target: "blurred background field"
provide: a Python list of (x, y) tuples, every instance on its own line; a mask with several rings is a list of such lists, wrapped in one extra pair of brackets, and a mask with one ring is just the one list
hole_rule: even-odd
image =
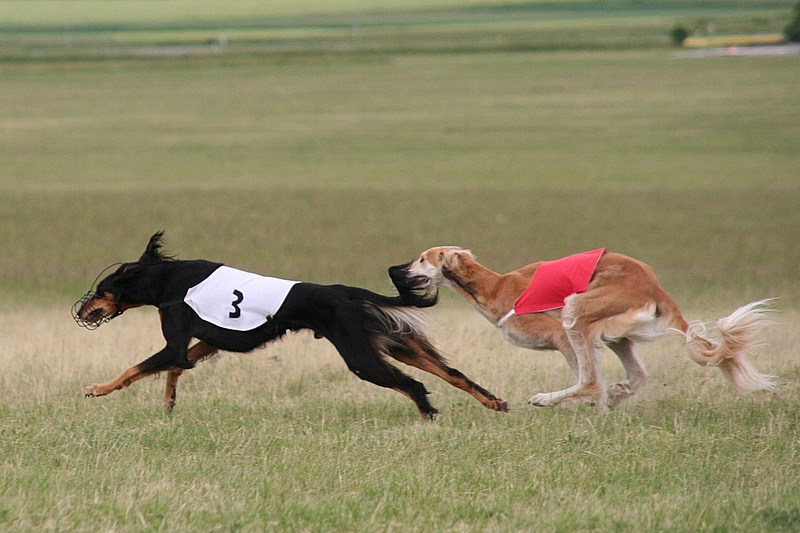
[[(753, 0), (531, 1), (526, 3), (400, 0), (331, 2), (0, 1), (0, 332), (6, 340), (0, 354), (0, 530), (16, 531), (800, 531), (797, 324), (800, 282), (800, 56), (679, 59), (668, 33), (678, 23), (700, 35), (779, 33), (790, 17), (791, 3)], [(643, 350), (652, 381), (642, 395), (606, 416), (589, 409), (535, 409), (524, 403), (531, 394), (567, 386), (570, 372), (559, 355), (528, 352), (503, 343), (492, 327), (449, 293), (432, 312), (434, 338), (458, 368), (512, 403), (509, 417), (488, 412), (464, 394), (419, 373), (445, 417), (436, 425), (421, 425), (407, 399), (356, 380), (327, 343), (300, 334), (248, 356), (225, 354), (187, 376), (172, 417), (160, 415), (161, 380), (147, 380), (107, 398), (83, 399), (82, 386), (109, 379), (161, 346), (155, 310), (135, 310), (92, 334), (74, 326), (67, 311), (105, 265), (138, 258), (150, 234), (161, 229), (178, 258), (207, 258), (268, 275), (392, 292), (386, 269), (441, 243), (471, 248), (483, 264), (500, 271), (601, 246), (647, 261), (690, 319), (712, 320), (749, 301), (774, 296), (779, 313), (753, 357), (758, 369), (780, 375), (779, 392), (739, 398), (727, 389), (715, 370), (695, 367), (675, 338)], [(619, 364), (607, 357), (608, 381), (619, 378)]]
[(670, 42), (669, 30), (678, 24), (703, 36), (709, 33), (780, 33), (787, 23), (792, 5), (785, 0), (534, 0), (525, 2), (444, 0), (397, 0), (385, 1), (365, 0), (298, 2), (259, 2), (251, 0), (220, 2), (181, 0), (133, 0), (121, 1), (87, 0), (14, 0), (0, 3), (0, 59), (29, 61), (53, 58), (93, 58), (135, 56), (249, 54), (287, 56), (324, 53), (380, 53), (493, 51), (572, 49), (614, 49), (662, 47)]
[(386, 266), (406, 261), (432, 245), (453, 244), (471, 248), (488, 265), (500, 271), (602, 245), (651, 263), (667, 288), (682, 300), (700, 295), (741, 299), (782, 296), (782, 305), (795, 306), (798, 300), (800, 205), (797, 132), (800, 121), (800, 94), (796, 89), (799, 56), (676, 61), (669, 50), (625, 51), (310, 57), (286, 62), (98, 62), (9, 63), (0, 77), (1, 122), (0, 233), (4, 247), (1, 292), (6, 300), (75, 297), (109, 263), (137, 258), (148, 236), (160, 228), (181, 258), (208, 257), (269, 274), (323, 282), (349, 282), (387, 291)]

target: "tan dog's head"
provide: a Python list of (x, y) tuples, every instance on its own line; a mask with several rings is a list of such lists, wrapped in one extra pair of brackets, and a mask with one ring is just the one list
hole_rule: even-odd
[[(429, 249), (422, 253), (418, 259), (409, 263), (392, 267), (388, 270), (395, 285), (405, 300), (407, 295), (414, 294), (421, 301), (434, 302), (427, 305), (435, 303), (439, 287), (453, 288), (452, 275), (460, 269), (464, 263), (474, 261), (474, 257), (470, 251), (454, 246), (442, 246)], [(407, 301), (412, 301), (410, 296)]]
[(409, 275), (420, 278), (427, 278), (429, 282), (437, 286), (451, 287), (452, 283), (448, 278), (448, 273), (458, 271), (465, 260), (471, 261), (475, 260), (473, 254), (468, 250), (453, 246), (440, 246), (429, 249), (422, 253), (418, 259), (410, 263), (407, 269)]

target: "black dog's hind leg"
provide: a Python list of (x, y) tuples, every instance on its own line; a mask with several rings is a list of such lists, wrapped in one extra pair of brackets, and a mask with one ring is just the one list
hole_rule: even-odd
[(409, 397), (415, 403), (423, 420), (434, 420), (438, 412), (429, 402), (427, 398), (428, 392), (422, 383), (415, 380), (387, 362), (374, 350), (365, 331), (354, 321), (345, 320), (339, 323), (336, 329), (328, 333), (327, 337), (336, 348), (345, 361), (349, 369), (360, 378), (382, 387), (393, 389)]
[[(167, 372), (167, 376), (163, 401), (163, 410), (168, 413), (172, 411), (176, 403), (177, 382), (185, 369), (172, 369)], [(217, 349), (201, 341), (190, 347), (187, 353), (187, 358), (189, 361), (198, 362), (213, 356), (217, 351)]]
[(430, 343), (425, 339), (413, 334), (407, 334), (402, 337), (402, 346), (389, 347), (389, 352), (392, 357), (408, 365), (413, 366), (437, 376), (446, 381), (453, 386), (469, 393), (489, 409), (501, 412), (509, 412), (508, 403), (504, 400), (496, 397), (490, 392), (468, 378), (458, 370), (447, 365), (442, 357)]

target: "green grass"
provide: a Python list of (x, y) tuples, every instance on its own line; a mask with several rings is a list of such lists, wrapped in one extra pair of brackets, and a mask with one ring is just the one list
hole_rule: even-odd
[[(4, 313), (1, 332), (16, 356), (1, 360), (4, 399), (0, 413), (0, 521), (4, 531), (413, 531), (676, 531), (797, 531), (800, 439), (797, 385), (785, 385), (777, 395), (734, 396), (716, 371), (694, 366), (674, 339), (644, 350), (652, 381), (641, 397), (604, 416), (590, 409), (537, 409), (524, 404), (528, 394), (565, 385), (569, 371), (559, 355), (525, 353), (502, 342), (488, 323), (459, 307), (437, 310), (437, 343), (450, 349), (454, 364), (510, 400), (513, 411), (507, 415), (487, 411), (468, 396), (427, 375), (419, 376), (433, 392), (432, 401), (445, 413), (434, 425), (420, 422), (411, 403), (403, 396), (357, 381), (326, 344), (301, 334), (251, 355), (226, 355), (201, 365), (183, 380), (172, 416), (159, 412), (162, 380), (146, 380), (106, 398), (84, 399), (79, 392), (84, 384), (109, 377), (157, 343), (154, 312), (136, 311), (94, 333), (82, 332), (53, 312), (40, 313), (33, 321)], [(771, 348), (758, 350), (757, 366), (797, 381), (797, 331), (790, 325), (770, 327)], [(29, 326), (46, 328), (61, 341), (24, 334)], [(609, 380), (619, 375), (619, 365), (607, 359)]]
[[(798, 357), (800, 243), (797, 57), (676, 60), (669, 49), (616, 49), (531, 53), (408, 53), (279, 55), (253, 50), (212, 56), (129, 58), (92, 56), (79, 42), (77, 60), (52, 56), (29, 61), (23, 53), (0, 67), (0, 336), (0, 531), (280, 531), (290, 532), (457, 531), (800, 532)], [(73, 325), (67, 310), (106, 264), (137, 258), (151, 233), (166, 228), (169, 248), (183, 258), (204, 257), (270, 275), (326, 283), (345, 282), (389, 293), (387, 266), (410, 260), (430, 245), (455, 244), (473, 249), (481, 262), (499, 271), (604, 245), (648, 262), (689, 319), (714, 320), (747, 301), (778, 295), (779, 314), (752, 358), (760, 371), (778, 373), (783, 383), (777, 393), (736, 397), (715, 370), (694, 366), (675, 339), (642, 349), (652, 380), (640, 396), (607, 415), (588, 409), (537, 409), (525, 404), (529, 395), (568, 386), (571, 372), (559, 354), (528, 352), (505, 344), (492, 327), (450, 294), (433, 311), (433, 338), (459, 369), (511, 403), (510, 415), (495, 414), (434, 377), (411, 372), (432, 391), (432, 402), (445, 414), (434, 424), (422, 424), (408, 399), (352, 377), (329, 344), (302, 333), (251, 355), (226, 355), (203, 364), (183, 380), (173, 415), (159, 411), (163, 379), (145, 380), (106, 398), (83, 399), (82, 387), (109, 379), (162, 346), (155, 310), (133, 310), (92, 334)], [(574, 14), (568, 23), (613, 41), (599, 18), (591, 23)], [(609, 383), (622, 377), (613, 355), (602, 362)], [(564, 48), (552, 28), (542, 47)], [(423, 31), (441, 42), (442, 26), (428, 25)], [(162, 39), (168, 19), (150, 41)]]

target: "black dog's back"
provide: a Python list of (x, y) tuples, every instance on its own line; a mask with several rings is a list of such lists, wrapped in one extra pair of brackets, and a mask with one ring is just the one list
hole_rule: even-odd
[[(117, 316), (125, 309), (142, 305), (159, 307), (162, 330), (167, 343), (163, 349), (111, 381), (86, 387), (86, 396), (102, 396), (127, 386), (145, 376), (168, 370), (165, 409), (174, 406), (177, 381), (182, 372), (219, 350), (248, 352), (291, 331), (310, 329), (333, 344), (351, 370), (360, 378), (403, 393), (414, 401), (424, 419), (432, 419), (437, 412), (428, 401), (425, 387), (389, 363), (388, 357), (432, 373), (472, 395), (488, 408), (507, 412), (507, 404), (467, 378), (459, 371), (448, 366), (424, 334), (421, 321), (413, 308), (433, 305), (436, 299), (415, 293), (412, 287), (398, 287), (400, 296), (384, 296), (365, 289), (343, 285), (321, 285), (272, 279), (285, 288), (273, 314), (261, 325), (245, 331), (223, 327), (215, 314), (207, 317), (206, 308), (195, 308), (197, 301), (188, 304), (187, 292), (202, 283), (210, 283), (214, 312), (230, 309), (235, 316), (243, 297), (237, 289), (228, 294), (229, 279), (222, 281), (211, 275), (222, 265), (202, 260), (179, 261), (162, 253), (162, 233), (157, 233), (151, 238), (145, 251), (138, 261), (124, 264), (113, 274), (101, 281), (91, 298), (82, 304), (77, 313), (80, 320), (98, 322), (112, 315)], [(251, 293), (271, 292), (272, 285), (260, 285), (260, 279)], [(192, 338), (201, 341), (188, 348)]]

